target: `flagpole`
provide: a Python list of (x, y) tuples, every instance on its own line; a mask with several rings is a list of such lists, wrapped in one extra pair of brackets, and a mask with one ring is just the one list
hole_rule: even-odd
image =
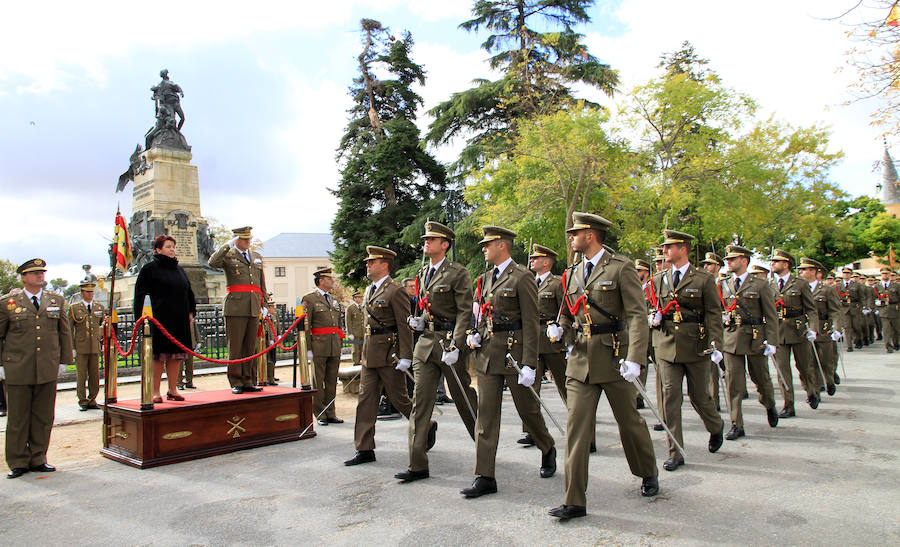
[(108, 405), (117, 402), (117, 352), (113, 338), (116, 334), (117, 322), (117, 315), (115, 295), (115, 284), (118, 268), (118, 249), (120, 238), (118, 220), (121, 216), (120, 209), (117, 205), (112, 253), (113, 262), (110, 274), (111, 278), (108, 303), (109, 311), (105, 329), (106, 349), (104, 373), (103, 444), (105, 448), (109, 447), (111, 433)]

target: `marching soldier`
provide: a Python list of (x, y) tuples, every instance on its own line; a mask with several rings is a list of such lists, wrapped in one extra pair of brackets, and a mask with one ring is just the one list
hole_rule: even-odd
[[(261, 313), (264, 313), (266, 289), (261, 255), (250, 249), (252, 227), (247, 226), (231, 230), (235, 237), (216, 251), (208, 261), (210, 267), (224, 270), (226, 276), (227, 292), (224, 304), (226, 335), (230, 360), (242, 359), (255, 354)], [(227, 375), (234, 394), (262, 391), (260, 387), (256, 387), (255, 363), (251, 360), (229, 365)]]
[(352, 295), (353, 303), (345, 308), (345, 321), (346, 335), (353, 345), (352, 356), (353, 365), (360, 365), (361, 360), (364, 330), (365, 315), (362, 307), (362, 293), (357, 291)]
[(785, 251), (776, 248), (771, 259), (773, 278), (770, 284), (774, 292), (779, 318), (778, 339), (775, 359), (781, 378), (781, 388), (784, 399), (784, 407), (779, 414), (780, 418), (795, 417), (793, 380), (790, 365), (791, 353), (803, 387), (808, 396), (807, 401), (812, 409), (817, 409), (820, 401), (818, 394), (818, 375), (814, 374), (815, 364), (811, 344), (817, 339), (818, 317), (808, 282), (791, 274), (791, 267), (795, 261), (794, 257)]
[(29, 471), (52, 472), (56, 469), (47, 463), (46, 455), (54, 418), (57, 378), (72, 360), (74, 353), (72, 337), (63, 296), (42, 290), (47, 263), (38, 257), (21, 264), (17, 269), (25, 289), (16, 289), (2, 297), (0, 308), (0, 377), (6, 385), (8, 414), (5, 450), (7, 464), (11, 468), (6, 478), (18, 478)]
[[(537, 287), (531, 274), (526, 268), (514, 262), (510, 255), (516, 233), (498, 226), (484, 226), (484, 238), (479, 243), (482, 247), (486, 262), (494, 267), (481, 276), (477, 283), (476, 303), (479, 308), (476, 327), (467, 337), (467, 344), (475, 350), (475, 367), (478, 374), (478, 408), (476, 426), (476, 448), (475, 479), (470, 487), (460, 492), (468, 499), (497, 492), (495, 473), (496, 452), (500, 429), (500, 418), (504, 382), (508, 385), (520, 418), (542, 453), (540, 476), (547, 479), (556, 472), (556, 454), (555, 441), (548, 431), (538, 402), (528, 389), (534, 382), (538, 358), (539, 330)], [(516, 368), (511, 365), (510, 357), (519, 363), (521, 370), (516, 381)]]
[(865, 302), (863, 311), (865, 328), (864, 329), (866, 337), (866, 345), (871, 345), (875, 340), (875, 335), (877, 331), (879, 341), (881, 338), (880, 326), (878, 326), (877, 315), (873, 313), (875, 306), (874, 302), (876, 298), (874, 287), (877, 281), (874, 276), (865, 276), (863, 280)]
[[(647, 313), (650, 314), (654, 312), (650, 298), (650, 293), (648, 289), (648, 284), (651, 278), (651, 266), (646, 260), (640, 259), (635, 259), (634, 263), (645, 298), (647, 306)], [(649, 366), (649, 362), (654, 361), (654, 357), (652, 344), (648, 344), (648, 366), (641, 368), (641, 373), (639, 377), (640, 382), (645, 388), (648, 376)], [(638, 394), (636, 407), (640, 409), (646, 408), (642, 397)], [(657, 389), (657, 408), (661, 408), (661, 389)], [(661, 383), (657, 382), (658, 387)]]
[(841, 301), (842, 315), (842, 326), (847, 346), (847, 351), (851, 352), (862, 347), (863, 339), (863, 322), (862, 305), (864, 298), (864, 290), (862, 286), (852, 279), (852, 269), (844, 267), (841, 272), (842, 280), (834, 285)]
[(895, 348), (900, 344), (900, 285), (891, 280), (892, 271), (888, 266), (880, 269), (881, 281), (874, 287), (877, 297), (874, 303), (876, 311), (882, 322), (882, 335), (884, 339), (887, 353), (893, 353)]
[(466, 331), (472, 322), (472, 290), (470, 277), (464, 265), (448, 260), (446, 255), (455, 238), (455, 232), (438, 222), (430, 221), (425, 224), (423, 238), (423, 254), (429, 258), (429, 265), (417, 274), (417, 313), (409, 319), (409, 325), (416, 332), (421, 332), (413, 352), (414, 392), (409, 427), (409, 464), (407, 470), (397, 473), (395, 477), (405, 482), (411, 482), (429, 477), (427, 446), (438, 424), (431, 420), (437, 394), (436, 388), (444, 370), (448, 370), (447, 383), (460, 416), (470, 435), (474, 441), (478, 400), (466, 367)]
[[(660, 310), (654, 316), (652, 334), (655, 354), (659, 360), (663, 379), (663, 420), (683, 447), (681, 411), (683, 399), (682, 384), (686, 375), (689, 396), (693, 407), (697, 411), (709, 433), (708, 450), (714, 454), (723, 444), (724, 423), (717, 412), (709, 392), (709, 361), (720, 362), (723, 356), (719, 350), (723, 345), (722, 309), (714, 278), (709, 272), (692, 267), (688, 259), (694, 236), (672, 230), (664, 230), (663, 249), (672, 268), (654, 275), (653, 282)], [(668, 471), (673, 471), (685, 463), (671, 439), (667, 439), (669, 446), (669, 457), (662, 466)]]
[(302, 298), (303, 308), (306, 314), (308, 358), (314, 365), (313, 387), (316, 391), (313, 401), (313, 413), (319, 417), (318, 424), (324, 426), (343, 423), (343, 419), (337, 418), (334, 405), (342, 341), (346, 334), (340, 329), (340, 309), (336, 298), (330, 291), (335, 283), (330, 266), (314, 271), (314, 282), (316, 289)]
[(724, 309), (723, 320), (725, 327), (723, 352), (732, 426), (724, 438), (728, 440), (735, 440), (745, 436), (742, 411), (743, 396), (747, 389), (745, 368), (757, 388), (760, 404), (765, 408), (769, 427), (776, 427), (779, 420), (775, 407), (774, 390), (766, 358), (777, 351), (773, 343), (777, 340), (778, 318), (771, 290), (764, 280), (753, 277), (748, 271), (749, 262), (753, 252), (736, 244), (726, 247), (726, 260), (733, 277), (722, 282), (719, 287)]
[(407, 323), (409, 316), (409, 299), (404, 289), (389, 276), (396, 253), (388, 249), (377, 246), (367, 246), (366, 268), (368, 277), (372, 283), (367, 289), (364, 301), (366, 314), (362, 369), (360, 375), (360, 388), (356, 414), (354, 438), (356, 450), (355, 456), (343, 463), (348, 466), (376, 461), (374, 450), (375, 425), (379, 401), (383, 387), (394, 406), (408, 419), (412, 406), (406, 390), (405, 373), (412, 364), (412, 334)]
[[(663, 411), (662, 400), (662, 372), (659, 366), (654, 353), (652, 341), (648, 338), (648, 355), (651, 356), (654, 368), (656, 372), (656, 387), (659, 413)], [(654, 248), (654, 262), (655, 270), (654, 274), (663, 271), (669, 266), (666, 258), (661, 248)], [(645, 296), (649, 299), (651, 295), (652, 282), (644, 286)], [(662, 423), (657, 423), (652, 427), (656, 431), (664, 431), (664, 427)], [(656, 311), (651, 307), (651, 312)]]
[[(824, 271), (824, 266), (819, 262), (809, 258), (801, 258), (798, 272), (809, 284), (819, 323), (815, 345), (816, 350), (819, 361), (817, 366), (814, 360), (812, 374), (816, 381), (816, 386), (820, 385), (818, 379), (823, 375), (828, 395), (834, 395), (836, 391), (835, 375), (837, 366), (837, 356), (833, 342), (840, 340), (840, 332), (833, 332), (834, 326), (840, 315), (840, 301), (834, 288), (826, 286), (817, 279), (818, 271)], [(817, 367), (821, 366), (821, 373)]]
[(565, 299), (560, 325), (547, 325), (547, 335), (563, 339), (573, 345), (567, 364), (567, 404), (566, 491), (563, 505), (549, 510), (551, 516), (565, 519), (585, 516), (589, 461), (589, 445), (594, 435), (597, 407), (601, 393), (605, 392), (619, 429), (620, 439), (632, 474), (642, 478), (641, 496), (655, 496), (659, 490), (658, 475), (652, 442), (645, 422), (636, 408), (636, 389), (631, 383), (639, 376), (641, 367), (645, 365), (649, 335), (646, 317), (646, 307), (632, 262), (623, 255), (609, 251), (603, 244), (607, 233), (614, 225), (598, 215), (576, 212), (573, 216), (573, 226), (567, 231), (574, 251), (582, 253), (583, 259), (565, 272)]
[(770, 270), (762, 265), (752, 265), (749, 270), (750, 274), (754, 277), (762, 280), (767, 281)]
[(76, 369), (76, 388), (79, 408), (82, 412), (91, 409), (99, 409), (96, 400), (99, 390), (99, 368), (102, 343), (104, 315), (105, 308), (102, 304), (93, 302), (95, 283), (86, 281), (80, 284), (81, 295), (83, 300), (70, 306), (68, 316), (76, 353), (75, 363)]
[[(711, 252), (707, 252), (704, 259), (700, 261), (702, 268), (715, 276), (715, 281), (718, 288), (723, 278), (720, 275), (720, 271), (725, 264), (723, 259), (715, 253)], [(719, 392), (719, 372), (716, 364), (710, 361), (710, 392), (712, 397), (715, 402), (716, 410), (721, 411)]]

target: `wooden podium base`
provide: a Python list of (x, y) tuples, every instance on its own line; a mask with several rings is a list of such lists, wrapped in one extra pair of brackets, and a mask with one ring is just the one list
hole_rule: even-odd
[(312, 423), (312, 390), (266, 386), (263, 391), (237, 395), (228, 390), (193, 393), (181, 392), (186, 401), (167, 401), (155, 404), (153, 410), (140, 410), (140, 400), (126, 400), (108, 404), (109, 421), (104, 428), (109, 439), (106, 447), (100, 450), (102, 455), (113, 460), (142, 469), (217, 455), (238, 450), (309, 438), (317, 435), (312, 427), (301, 437), (301, 433)]

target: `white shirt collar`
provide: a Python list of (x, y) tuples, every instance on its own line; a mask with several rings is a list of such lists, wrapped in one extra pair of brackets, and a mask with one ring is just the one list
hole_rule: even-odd
[(886, 281), (882, 281), (882, 285), (886, 288), (888, 288), (890, 284), (890, 280)]
[(507, 260), (500, 264), (495, 266), (495, 268), (499, 271), (498, 275), (498, 278), (513, 261), (511, 257), (510, 256)]
[(435, 264), (436, 263), (432, 263), (430, 267), (434, 269), (436, 271), (435, 272), (439, 269), (442, 264), (446, 259), (446, 255), (445, 257)]
[(672, 266), (671, 271), (672, 276), (674, 281), (674, 275), (677, 270), (681, 273), (681, 278), (683, 279), (687, 272), (690, 266), (690, 262), (686, 262), (682, 267), (678, 268)]
[(25, 293), (29, 300), (33, 300), (31, 299), (36, 296), (39, 303), (41, 300), (43, 288), (38, 293), (34, 294), (30, 293), (27, 289), (23, 289), (24, 294)]
[(741, 276), (735, 275), (735, 279), (739, 279), (740, 280), (740, 284), (743, 285), (749, 275), (749, 270), (745, 270), (745, 271)]
[(551, 272), (549, 270), (543, 274), (539, 275), (536, 275), (536, 280), (538, 285), (539, 285), (544, 282)]
[(814, 280), (814, 281), (809, 283), (811, 292), (815, 291), (816, 288), (819, 282), (818, 280)]
[(316, 287), (317, 292), (318, 292), (324, 297), (329, 293), (327, 293), (320, 288), (318, 287)]
[(389, 275), (385, 275), (384, 277), (373, 283), (373, 288), (372, 293), (376, 292), (384, 281), (390, 277)]
[(592, 271), (597, 265), (600, 259), (605, 252), (605, 248), (601, 248), (599, 252), (595, 254), (596, 255), (588, 260), (585, 256), (585, 261), (583, 273), (585, 273), (587, 264), (589, 261), (592, 265)]
[(778, 279), (783, 280), (786, 285), (787, 282), (791, 274), (790, 272), (789, 272), (782, 276), (775, 275), (776, 279)]

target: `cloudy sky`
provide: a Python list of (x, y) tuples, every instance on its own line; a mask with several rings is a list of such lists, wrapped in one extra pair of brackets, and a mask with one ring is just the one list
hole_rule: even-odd
[[(79, 280), (84, 262), (103, 268), (117, 203), (131, 217), (131, 186), (122, 194), (113, 193), (118, 175), (127, 168), (129, 154), (154, 122), (150, 91), (163, 67), (184, 90), (185, 134), (199, 170), (202, 213), (229, 226), (252, 224), (263, 241), (282, 232), (327, 232), (337, 206), (329, 192), (339, 178), (333, 154), (344, 128), (349, 100), (346, 90), (357, 68), (359, 18), (376, 18), (395, 32), (410, 30), (416, 43), (412, 58), (425, 66), (429, 77), (421, 92), (426, 110), (479, 77), (491, 77), (480, 46), (485, 34), (467, 34), (456, 27), (470, 16), (471, 0), (334, 0), (324, 3), (258, 0), (254, 2), (17, 2), (5, 6), (0, 28), (0, 226), (6, 236), (0, 256), (18, 263), (38, 255), (51, 263), (48, 276)], [(677, 50), (683, 40), (690, 40), (729, 86), (751, 95), (761, 103), (763, 118), (771, 114), (794, 125), (825, 124), (832, 129), (832, 147), (847, 155), (831, 178), (852, 195), (873, 194), (879, 175), (871, 169), (884, 151), (879, 133), (867, 124), (875, 103), (841, 106), (849, 97), (846, 85), (857, 77), (846, 65), (846, 27), (826, 19), (840, 14), (856, 1), (808, 0), (742, 2), (643, 0), (597, 1), (590, 24), (580, 29), (594, 54), (620, 71), (623, 92), (655, 76), (660, 53)], [(452, 161), (455, 147), (435, 151), (441, 160)]]

